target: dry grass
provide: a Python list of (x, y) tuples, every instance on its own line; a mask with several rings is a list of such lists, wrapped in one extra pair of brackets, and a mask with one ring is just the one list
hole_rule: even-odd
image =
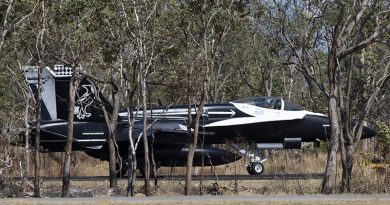
[(363, 193), (367, 194), (382, 193), (388, 193), (390, 190), (390, 171), (389, 167), (381, 169), (374, 169), (364, 163), (356, 163), (353, 171), (352, 182), (352, 193)]
[[(282, 151), (276, 151), (270, 156), (269, 160), (264, 163), (265, 167), (264, 174), (271, 174), (276, 173), (280, 174), (297, 173), (323, 173), (325, 169), (326, 163), (326, 154), (322, 153), (311, 152), (307, 152), (300, 150), (284, 150)], [(249, 161), (247, 158), (243, 158), (235, 162), (226, 165), (222, 165), (213, 167), (204, 167), (203, 170), (203, 174), (208, 175), (212, 175), (216, 174), (218, 175), (247, 174), (246, 166)], [(158, 171), (159, 174), (168, 176), (174, 174), (185, 174), (185, 167), (176, 167), (174, 168), (160, 168)], [(194, 173), (199, 175), (202, 173), (202, 169), (203, 168), (199, 167), (194, 168)]]
[[(318, 194), (320, 190), (321, 180), (285, 180), (273, 180), (239, 181), (235, 185), (235, 181), (203, 181), (201, 186), (199, 181), (193, 181), (193, 193), (198, 194), (221, 194), (226, 195), (237, 194), (241, 195), (272, 194)], [(326, 154), (300, 150), (296, 151), (289, 151), (278, 151), (273, 153), (272, 158), (265, 163), (265, 174), (302, 173), (323, 173), (326, 163)], [(390, 174), (388, 169), (377, 171), (371, 168), (358, 156), (357, 162), (354, 168), (352, 184), (352, 193), (362, 194), (387, 193), (390, 188)], [(100, 160), (94, 159), (82, 153), (78, 153), (75, 163), (71, 173), (76, 176), (108, 176), (108, 163)], [(245, 165), (248, 163), (246, 159), (242, 159), (238, 161), (227, 165), (214, 167), (194, 168), (194, 173), (199, 175), (203, 172), (204, 175), (243, 174), (247, 174)], [(75, 191), (75, 196), (80, 194), (88, 196), (107, 196), (108, 188), (108, 181), (98, 182), (78, 182), (74, 181), (71, 186)], [(155, 190), (155, 195), (182, 195), (184, 188), (184, 178), (183, 181), (160, 181)], [(62, 165), (46, 155), (42, 156), (43, 166), (41, 175), (48, 176), (61, 176)], [(60, 195), (61, 187), (61, 182), (44, 182), (44, 188), (43, 192), (45, 196), (56, 197)], [(185, 168), (175, 167), (177, 168), (160, 168), (157, 174), (166, 176), (175, 175), (181, 175), (185, 173)], [(115, 195), (120, 196), (125, 196), (126, 184), (126, 180), (121, 180), (117, 189)], [(143, 182), (136, 182), (136, 193), (143, 193)], [(337, 175), (336, 184), (340, 184), (342, 167), (337, 167)], [(335, 193), (338, 193), (338, 187), (334, 187)]]
[[(73, 157), (71, 171), (71, 175), (78, 176), (108, 176), (108, 162), (99, 160), (100, 159), (93, 158), (87, 155), (83, 152), (75, 152)], [(43, 162), (42, 166), (46, 167), (40, 171), (43, 176), (62, 176), (62, 165), (61, 160), (62, 162), (63, 153), (46, 153), (41, 156), (41, 162)]]
[[(287, 150), (285, 151), (277, 151), (272, 154), (272, 159), (265, 162), (265, 174), (304, 173), (322, 173), (326, 165), (326, 153), (317, 153), (311, 150), (307, 151), (297, 150)], [(257, 181), (238, 181), (237, 185), (238, 193), (242, 194), (317, 194), (320, 190), (321, 180), (261, 180)], [(378, 172), (369, 167), (367, 164), (361, 163), (362, 159), (359, 156), (356, 164), (355, 162), (352, 185), (352, 193), (387, 193), (390, 188), (390, 177), (389, 170)], [(97, 176), (108, 175), (108, 163), (94, 159), (84, 154), (80, 153), (77, 157), (76, 165), (72, 168), (72, 175), (81, 176)], [(194, 168), (194, 173), (198, 175), (202, 174), (207, 175), (242, 174), (247, 174), (246, 166), (248, 159), (241, 159), (239, 161), (225, 165), (213, 167), (198, 167)], [(204, 181), (201, 188), (199, 182), (193, 182), (194, 186), (194, 193), (200, 194), (200, 190), (207, 194), (214, 194), (218, 192), (225, 194), (236, 194), (236, 187), (233, 181)], [(183, 194), (184, 186), (184, 178), (183, 181), (160, 181), (155, 195), (178, 195)], [(169, 168), (165, 167), (158, 169), (158, 175), (170, 176), (171, 175), (185, 175), (185, 167), (181, 167)], [(51, 162), (49, 167), (44, 174), (47, 176), (61, 176), (61, 164)], [(96, 184), (92, 184), (89, 189), (94, 189), (94, 187), (107, 187), (108, 182), (101, 182)], [(120, 182), (119, 192), (124, 194), (126, 187), (125, 181)], [(340, 182), (342, 170), (340, 165), (337, 169), (337, 182)], [(137, 192), (141, 193), (143, 188), (141, 183), (137, 183)], [(85, 185), (74, 183), (77, 188)], [(101, 196), (105, 194), (104, 191), (99, 194), (98, 190), (97, 195)], [(338, 187), (334, 187), (335, 192), (338, 193)]]

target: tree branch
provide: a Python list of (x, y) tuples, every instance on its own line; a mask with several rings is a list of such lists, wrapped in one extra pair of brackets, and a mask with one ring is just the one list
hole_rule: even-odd
[(386, 33), (390, 31), (390, 24), (387, 25), (387, 26), (381, 29), (379, 29), (373, 34), (368, 38), (364, 40), (359, 43), (355, 44), (355, 45), (345, 49), (338, 54), (337, 56), (340, 60), (351, 54), (359, 51), (365, 48), (382, 36)]

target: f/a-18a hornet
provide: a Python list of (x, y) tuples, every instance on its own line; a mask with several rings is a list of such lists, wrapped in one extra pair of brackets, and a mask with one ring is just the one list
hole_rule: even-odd
[[(224, 103), (205, 105), (200, 121), (200, 135), (203, 145), (196, 148), (193, 162), (193, 166), (200, 166), (202, 162), (206, 166), (228, 164), (245, 156), (250, 158), (247, 168), (249, 174), (261, 174), (264, 169), (263, 162), (267, 159), (262, 159), (258, 153), (252, 154), (246, 150), (216, 148), (215, 144), (225, 144), (229, 142), (235, 142), (238, 137), (248, 143), (254, 144), (256, 149), (300, 149), (303, 142), (309, 142), (326, 141), (330, 135), (330, 125), (328, 117), (323, 114), (308, 111), (283, 99), (275, 97), (252, 97)], [(187, 125), (188, 119), (188, 110), (187, 105), (162, 107), (147, 110), (148, 126), (147, 136), (150, 143), (153, 136), (154, 160), (158, 166), (185, 166), (187, 161), (188, 145), (192, 137), (188, 132), (194, 129), (194, 125)], [(62, 66), (54, 66), (54, 69), (44, 68), (42, 74), (43, 82), (40, 144), (43, 152), (63, 152), (67, 138), (67, 113), (69, 94), (68, 90), (72, 69)], [(91, 156), (103, 160), (107, 160), (107, 141), (108, 129), (101, 106), (102, 101), (107, 102), (100, 93), (100, 102), (97, 97), (98, 92), (88, 78), (84, 77), (77, 92), (74, 119), (74, 130), (73, 151), (82, 151)], [(119, 112), (116, 134), (116, 140), (121, 158), (127, 160), (129, 143), (128, 130), (128, 112)], [(37, 69), (33, 67), (25, 67), (25, 77), (35, 95), (37, 92)], [(143, 115), (142, 111), (135, 112), (134, 136), (141, 136), (143, 129)], [(364, 126), (362, 139), (375, 136), (375, 131)], [(137, 146), (138, 164), (142, 165), (143, 153), (143, 146)], [(191, 114), (195, 116), (196, 110), (192, 106)], [(30, 135), (34, 137), (34, 128)]]

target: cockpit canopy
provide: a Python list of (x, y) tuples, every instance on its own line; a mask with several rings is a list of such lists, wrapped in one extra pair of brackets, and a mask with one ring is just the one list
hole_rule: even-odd
[(294, 111), (298, 111), (303, 110), (303, 108), (297, 105), (291, 103), (280, 98), (274, 97), (248, 97), (250, 98), (239, 99), (231, 102), (236, 103), (243, 103), (253, 105), (264, 108), (280, 110)]

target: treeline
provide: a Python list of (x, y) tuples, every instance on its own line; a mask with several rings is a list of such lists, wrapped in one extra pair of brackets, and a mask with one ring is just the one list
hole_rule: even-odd
[[(327, 113), (331, 120), (332, 135), (329, 145), (328, 162), (322, 193), (332, 193), (335, 180), (336, 153), (340, 150), (343, 170), (341, 188), (342, 192), (349, 192), (355, 153), (362, 133), (363, 124), (368, 122), (373, 126), (378, 122), (389, 124), (389, 109), (390, 25), (388, 1), (260, 1), (252, 0), (178, 1), (174, 0), (154, 1), (125, 1), (93, 0), (57, 1), (10, 0), (0, 3), (0, 56), (0, 109), (2, 161), (26, 159), (30, 153), (26, 151), (23, 157), (10, 145), (16, 137), (9, 133), (17, 128), (24, 127), (27, 121), (37, 120), (34, 114), (28, 118), (26, 113), (39, 113), (28, 105), (32, 96), (24, 80), (22, 66), (33, 65), (41, 68), (61, 64), (76, 68), (72, 81), (77, 89), (78, 74), (92, 76), (115, 109), (105, 114), (110, 132), (107, 142), (115, 138), (116, 117), (119, 110), (137, 107), (147, 107), (154, 104), (177, 104), (198, 105), (200, 109), (194, 121), (198, 120), (204, 103), (218, 103), (249, 96), (278, 96), (302, 105), (307, 109)], [(115, 172), (115, 154), (110, 156), (110, 176)], [(8, 172), (7, 163), (2, 163), (0, 168), (4, 174)], [(110, 183), (114, 188), (116, 183), (114, 179)], [(113, 141), (109, 146), (115, 151)], [(193, 138), (197, 140), (196, 129)], [(151, 171), (146, 169), (145, 176)]]

